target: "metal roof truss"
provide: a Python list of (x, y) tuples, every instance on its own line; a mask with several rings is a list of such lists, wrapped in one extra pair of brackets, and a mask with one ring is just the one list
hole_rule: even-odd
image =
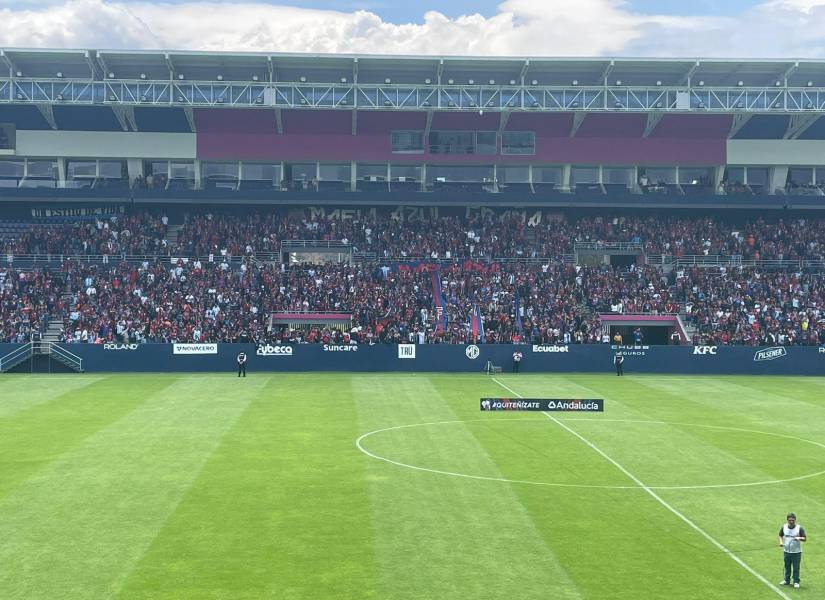
[(384, 85), (351, 83), (331, 84), (276, 82), (211, 82), (124, 80), (52, 79), (0, 78), (0, 103), (100, 105), (172, 105), (196, 107), (220, 106), (325, 109), (401, 110), (514, 111), (546, 112), (573, 111), (604, 112), (644, 112), (653, 110), (666, 112), (749, 113), (805, 113), (825, 111), (825, 88), (756, 87), (570, 86), (404, 85)]

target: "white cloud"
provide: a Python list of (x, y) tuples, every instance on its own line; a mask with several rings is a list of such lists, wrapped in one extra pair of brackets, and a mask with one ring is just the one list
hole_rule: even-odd
[(47, 3), (0, 2), (0, 47), (44, 47), (266, 51), (354, 53), (555, 56), (620, 55), (659, 56), (825, 57), (825, 0), (769, 0), (734, 18), (700, 16), (665, 16), (633, 12), (623, 0), (504, 0), (491, 18), (476, 14), (451, 19), (436, 11), (427, 12), (419, 24), (393, 24), (366, 10), (347, 12), (305, 9), (250, 2), (228, 3), (206, 2), (161, 3), (155, 2), (112, 2), (105, 0), (51, 0)]

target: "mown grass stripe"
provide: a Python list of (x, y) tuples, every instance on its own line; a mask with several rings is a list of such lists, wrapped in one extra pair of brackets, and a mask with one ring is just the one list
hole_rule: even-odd
[(124, 585), (121, 598), (176, 598), (219, 599), (382, 598), (375, 592), (372, 538), (363, 463), (350, 444), (356, 432), (355, 410), (346, 375), (332, 377), (294, 374), (274, 376), (222, 441)]
[(94, 376), (86, 375), (78, 375), (70, 379), (55, 380), (48, 376), (14, 376), (2, 375), (0, 379), (0, 420), (9, 418), (20, 412), (51, 401), (69, 392), (81, 389), (103, 379), (105, 375)]
[[(33, 475), (53, 462), (94, 434), (114, 423), (148, 400), (149, 395), (160, 392), (175, 380), (143, 380), (133, 376), (110, 376), (105, 378), (93, 380), (90, 384), (53, 396), (52, 389), (40, 387), (30, 389), (32, 406), (11, 416), (0, 418), (0, 500)], [(47, 400), (38, 401), (42, 394)]]
[[(370, 496), (380, 574), (382, 597), (397, 600), (428, 598), (446, 599), (524, 597), (522, 585), (529, 579), (531, 588), (551, 590), (554, 598), (578, 599), (583, 597), (546, 544), (515, 494), (505, 484), (462, 480), (426, 473), (417, 473), (366, 458), (370, 487)], [(360, 430), (365, 431), (379, 426), (442, 419), (454, 420), (467, 411), (466, 398), (471, 398), (487, 384), (483, 378), (432, 376), (410, 378), (381, 377), (377, 386), (371, 379), (353, 378), (353, 392), (358, 401)], [(419, 428), (411, 435), (392, 438), (392, 450), (405, 456), (424, 452), (434, 460), (453, 461), (459, 469), (496, 473), (496, 466), (464, 424), (458, 423), (446, 429)]]
[(102, 413), (106, 406), (119, 406), (111, 396), (140, 398), (140, 404), (49, 463), (6, 496), (0, 505), (0, 597), (85, 599), (113, 597), (125, 576), (154, 537), (220, 439), (249, 402), (248, 394), (228, 395), (216, 382), (183, 375), (159, 378), (112, 378), (109, 383), (121, 388), (118, 395), (108, 386), (88, 395), (85, 401)]

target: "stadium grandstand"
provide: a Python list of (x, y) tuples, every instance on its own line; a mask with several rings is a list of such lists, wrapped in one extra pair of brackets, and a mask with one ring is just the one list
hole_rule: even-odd
[[(52, 342), (202, 342), (603, 343), (622, 333), (629, 339), (684, 344), (815, 345), (825, 343), (825, 290), (818, 275), (825, 266), (825, 61), (409, 57), (136, 51), (52, 51), (3, 49), (0, 82), (0, 154), (1, 342), (22, 343), (34, 337)], [(347, 314), (341, 321), (272, 318), (281, 314)], [(632, 315), (625, 323), (608, 315)]]
[[(825, 60), (491, 58), (91, 50), (0, 50), (0, 600), (505, 600), (751, 600), (825, 597), (825, 562), (817, 533), (825, 524)], [(100, 10), (137, 11), (137, 3), (101, 2), (48, 6), (49, 23), (86, 19)], [(219, 30), (219, 4), (197, 2), (175, 17), (170, 4), (148, 5), (172, 29), (188, 14)], [(245, 39), (266, 40), (263, 2), (237, 9)], [(504, 2), (496, 19), (522, 30), (518, 10), (551, 14), (549, 2)], [(625, 3), (609, 0), (581, 13), (610, 29)], [(652, 16), (639, 27), (654, 28), (682, 17)], [(128, 27), (105, 34), (128, 40)], [(758, 38), (745, 19), (741, 35)], [(447, 17), (427, 13), (428, 27)]]

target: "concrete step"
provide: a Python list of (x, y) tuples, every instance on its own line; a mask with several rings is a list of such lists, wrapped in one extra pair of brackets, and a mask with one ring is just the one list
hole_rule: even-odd
[(166, 238), (171, 248), (177, 245), (179, 231), (182, 229), (183, 225), (169, 225), (167, 228)]

